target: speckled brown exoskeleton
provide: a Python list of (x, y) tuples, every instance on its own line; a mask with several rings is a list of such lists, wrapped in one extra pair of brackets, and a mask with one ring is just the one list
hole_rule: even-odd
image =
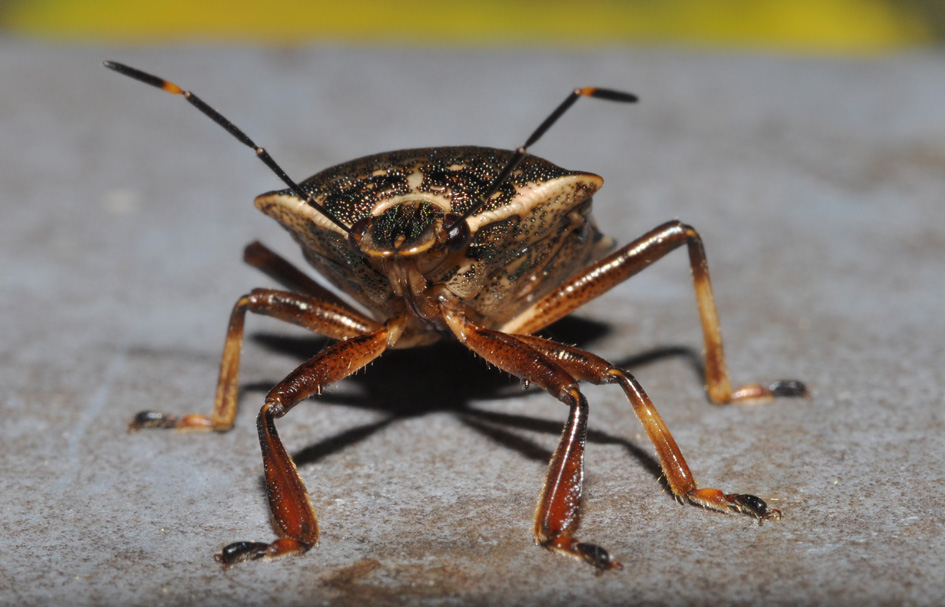
[(245, 260), (286, 286), (288, 290), (256, 289), (236, 301), (227, 330), (214, 408), (210, 415), (177, 416), (148, 410), (137, 415), (130, 428), (170, 428), (195, 431), (225, 431), (233, 426), (237, 404), (239, 363), (246, 312), (270, 316), (338, 340), (292, 372), (268, 393), (257, 420), (272, 520), (278, 537), (272, 542), (241, 541), (227, 545), (215, 558), (225, 566), (249, 559), (268, 559), (306, 552), (318, 543), (319, 529), (309, 495), (277, 432), (275, 422), (299, 403), (364, 367), (389, 349), (426, 345), (444, 338), (455, 339), (496, 367), (546, 391), (569, 407), (569, 416), (540, 494), (533, 528), (539, 545), (584, 560), (602, 570), (620, 566), (604, 549), (574, 537), (583, 483), (583, 465), (588, 406), (578, 383), (615, 384), (623, 390), (651, 440), (669, 488), (677, 499), (721, 511), (744, 513), (763, 521), (782, 517), (757, 496), (697, 487), (686, 461), (643, 388), (629, 373), (580, 348), (533, 335), (680, 247), (687, 246), (705, 344), (705, 374), (709, 399), (717, 404), (806, 394), (803, 384), (793, 380), (731, 388), (702, 240), (693, 227), (671, 220), (612, 253), (612, 240), (601, 234), (590, 216), (592, 196), (602, 185), (602, 178), (590, 173), (566, 170), (526, 152), (580, 96), (623, 102), (637, 101), (631, 94), (593, 87), (574, 89), (522, 145), (514, 151), (468, 146), (404, 150), (368, 156), (332, 167), (296, 184), (264, 150), (198, 97), (165, 80), (118, 63), (106, 62), (106, 67), (185, 98), (247, 146), (289, 186), (257, 197), (254, 204), (286, 228), (302, 249), (306, 260), (327, 280), (367, 310), (362, 313), (257, 242), (246, 247)]

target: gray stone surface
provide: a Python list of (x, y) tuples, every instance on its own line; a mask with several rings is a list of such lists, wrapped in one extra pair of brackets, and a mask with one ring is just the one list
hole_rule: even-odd
[[(940, 604), (945, 596), (945, 533), (943, 529), (945, 222), (945, 63), (940, 53), (849, 60), (713, 54), (639, 48), (588, 52), (419, 50), (55, 47), (8, 39), (0, 42), (0, 253), (0, 441), (0, 604), (164, 604), (544, 604)], [(180, 100), (108, 72), (98, 64), (107, 57), (152, 70), (198, 92), (255, 137), (298, 178), (359, 155), (405, 147), (462, 144), (516, 146), (572, 86), (592, 84), (634, 90), (643, 98), (638, 108), (582, 101), (533, 151), (564, 166), (597, 171), (607, 179), (594, 211), (607, 232), (623, 242), (674, 216), (697, 226), (705, 239), (735, 382), (801, 377), (811, 385), (813, 398), (758, 406), (717, 407), (707, 403), (693, 358), (702, 348), (685, 255), (678, 252), (584, 309), (566, 337), (627, 366), (646, 386), (703, 485), (758, 493), (785, 511), (784, 521), (763, 525), (678, 504), (660, 487), (651, 448), (618, 389), (589, 387), (592, 421), (581, 537), (602, 544), (624, 563), (624, 571), (596, 577), (590, 568), (533, 546), (530, 521), (544, 469), (567, 413), (556, 400), (510, 381), (454, 347), (394, 354), (293, 412), (279, 426), (313, 496), (323, 532), (320, 546), (301, 558), (221, 570), (211, 555), (229, 541), (271, 538), (253, 420), (266, 390), (323, 342), (268, 319), (249, 319), (238, 426), (228, 434), (125, 433), (126, 422), (141, 408), (209, 412), (227, 314), (239, 294), (271, 281), (240, 263), (242, 246), (258, 238), (297, 262), (301, 258), (286, 234), (252, 207), (252, 196), (280, 185), (250, 153)]]

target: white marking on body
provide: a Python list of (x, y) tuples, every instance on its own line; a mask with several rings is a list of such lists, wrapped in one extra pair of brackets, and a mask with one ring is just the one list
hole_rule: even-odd
[(388, 209), (396, 205), (411, 202), (426, 202), (434, 205), (446, 211), (450, 211), (450, 200), (442, 196), (424, 192), (414, 192), (406, 195), (398, 196), (377, 203), (372, 210), (372, 215), (377, 216), (383, 213)]
[[(328, 231), (332, 231), (346, 236), (346, 232), (329, 220), (306, 201), (294, 195), (278, 194), (261, 195), (255, 199), (255, 206), (261, 211), (274, 218), (282, 225), (287, 226), (292, 225), (278, 216), (280, 215), (298, 220), (306, 220)], [(316, 202), (321, 204), (325, 197), (313, 197)], [(268, 211), (266, 207), (271, 207)]]
[(588, 197), (601, 186), (604, 181), (596, 175), (586, 174), (558, 177), (542, 183), (529, 182), (524, 185), (515, 187), (516, 194), (508, 204), (496, 209), (478, 213), (468, 219), (471, 232), (475, 233), (480, 227), (515, 216), (525, 217), (538, 206), (556, 200), (562, 195), (567, 195), (573, 200), (576, 189), (581, 185), (585, 185), (590, 191), (586, 193)]
[(423, 181), (423, 174), (418, 170), (413, 171), (407, 175), (407, 184), (411, 191), (417, 191), (422, 183)]

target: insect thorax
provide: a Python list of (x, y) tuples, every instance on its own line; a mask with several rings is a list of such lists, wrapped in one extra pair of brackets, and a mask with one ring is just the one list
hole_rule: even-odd
[(471, 317), (488, 326), (499, 326), (580, 268), (603, 255), (613, 243), (600, 234), (590, 217), (591, 196), (603, 183), (598, 175), (566, 170), (537, 157), (529, 156), (490, 200), (467, 219), (471, 236), (467, 246), (455, 252), (437, 246), (430, 234), (440, 228), (447, 212), (460, 216), (474, 205), (508, 161), (511, 151), (465, 146), (397, 151), (364, 157), (325, 170), (299, 184), (316, 201), (350, 227), (371, 218), (370, 240), (352, 247), (347, 234), (288, 189), (257, 196), (256, 206), (281, 223), (300, 244), (307, 259), (329, 281), (375, 313), (382, 321), (391, 315), (402, 291), (391, 274), (391, 255), (410, 259), (429, 287), (442, 285), (464, 302)]

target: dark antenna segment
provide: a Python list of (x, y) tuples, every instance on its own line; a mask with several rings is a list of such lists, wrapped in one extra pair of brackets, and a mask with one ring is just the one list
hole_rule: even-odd
[(613, 90), (594, 87), (586, 87), (573, 90), (563, 102), (543, 121), (522, 146), (517, 148), (504, 168), (480, 197), (479, 201), (470, 208), (449, 227), (450, 228), (476, 213), (483, 207), (527, 156), (527, 149), (539, 140), (554, 123), (581, 97), (590, 97), (612, 101), (625, 102), (638, 102), (638, 97), (632, 94)]
[(169, 93), (181, 95), (190, 103), (241, 142), (255, 151), (258, 158), (270, 168), (297, 196), (306, 201), (329, 220), (340, 228), (346, 233), (350, 233), (350, 228), (325, 208), (319, 204), (293, 180), (286, 173), (274, 160), (265, 149), (259, 146), (241, 130), (218, 112), (194, 94), (169, 81), (117, 62), (105, 61), (104, 66), (117, 72), (163, 90)]

